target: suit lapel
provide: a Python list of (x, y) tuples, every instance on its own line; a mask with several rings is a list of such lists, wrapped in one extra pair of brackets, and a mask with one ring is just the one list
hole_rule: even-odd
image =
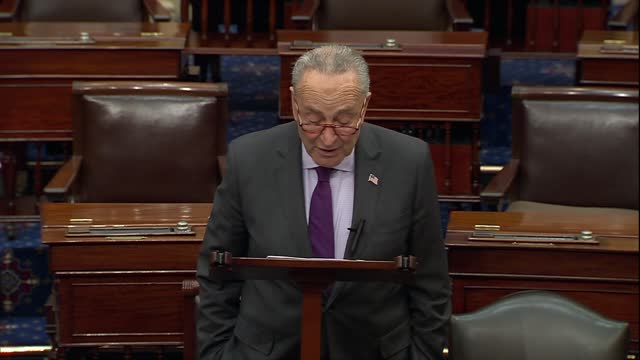
[(276, 180), (276, 186), (281, 202), (279, 206), (283, 212), (283, 224), (274, 224), (274, 226), (286, 226), (289, 230), (290, 239), (284, 239), (291, 244), (292, 255), (302, 257), (311, 257), (312, 253), (307, 232), (306, 212), (304, 202), (304, 193), (302, 177), (301, 145), (295, 126), (289, 126), (291, 130), (286, 140), (279, 144), (276, 150), (276, 161), (278, 162), (274, 170), (274, 177)]
[[(362, 126), (360, 137), (356, 146), (355, 153), (354, 205), (352, 221), (352, 228), (356, 228), (359, 222), (364, 220), (365, 224), (355, 249), (351, 251), (352, 244), (348, 243), (345, 252), (345, 259), (357, 259), (359, 251), (366, 246), (367, 231), (371, 228), (371, 224), (375, 221), (374, 215), (380, 188), (382, 185), (381, 179), (385, 178), (383, 173), (384, 169), (377, 160), (381, 152), (376, 138), (366, 123)], [(327, 304), (328, 307), (340, 293), (346, 288), (348, 283), (341, 282), (337, 282), (333, 288), (332, 292)], [(377, 180), (368, 180), (372, 174)]]
[(384, 178), (383, 169), (377, 160), (380, 155), (379, 147), (376, 139), (366, 126), (363, 126), (361, 137), (356, 148), (356, 163), (354, 184), (355, 188), (354, 197), (354, 205), (352, 227), (356, 227), (359, 221), (366, 221), (356, 248), (354, 252), (348, 252), (349, 258), (357, 258), (358, 249), (362, 249), (363, 244), (362, 241), (366, 234), (367, 229), (371, 228), (371, 224), (375, 221), (374, 216), (380, 188), (381, 184), (380, 179)]

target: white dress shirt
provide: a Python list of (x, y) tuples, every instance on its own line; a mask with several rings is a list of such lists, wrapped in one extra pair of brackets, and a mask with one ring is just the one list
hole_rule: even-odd
[[(345, 252), (347, 240), (349, 236), (353, 213), (354, 195), (355, 161), (354, 150), (350, 155), (346, 156), (340, 164), (335, 166), (330, 178), (334, 231), (334, 247), (335, 251), (334, 256), (337, 259), (343, 259)], [(305, 204), (307, 223), (309, 218), (310, 201), (318, 180), (316, 171), (313, 169), (319, 166), (311, 157), (302, 144), (302, 161), (303, 181), (305, 197)]]

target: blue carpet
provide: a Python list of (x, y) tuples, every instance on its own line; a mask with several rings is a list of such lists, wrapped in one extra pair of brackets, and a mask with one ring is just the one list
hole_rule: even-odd
[(3, 329), (0, 338), (0, 346), (33, 346), (50, 345), (49, 339), (45, 329), (46, 322), (43, 316), (12, 316), (0, 318), (0, 329)]
[(48, 256), (47, 247), (42, 245), (40, 239), (40, 227), (39, 223), (14, 224), (15, 239), (10, 241), (7, 237), (7, 224), (0, 224), (0, 345), (48, 345), (48, 337), (45, 331), (44, 306), (51, 291), (51, 279), (48, 269)]
[(481, 165), (502, 165), (509, 161), (511, 153), (511, 86), (502, 86), (499, 90), (494, 93), (484, 93), (484, 117), (481, 121), (480, 128), (480, 152), (479, 156)]
[(229, 89), (229, 104), (231, 111), (238, 110), (255, 110), (270, 111), (277, 114), (278, 107), (280, 69), (280, 60), (278, 56), (221, 56), (220, 65), (221, 80), (228, 83)]
[(572, 59), (541, 59), (514, 58), (510, 59), (503, 59), (501, 62), (501, 72), (500, 77), (502, 86), (509, 86), (517, 84), (528, 85), (545, 85), (554, 86), (573, 85), (575, 81), (576, 62)]
[(230, 141), (239, 136), (252, 132), (267, 129), (276, 125), (279, 123), (277, 112), (269, 111), (230, 111), (230, 122), (228, 132), (228, 140)]

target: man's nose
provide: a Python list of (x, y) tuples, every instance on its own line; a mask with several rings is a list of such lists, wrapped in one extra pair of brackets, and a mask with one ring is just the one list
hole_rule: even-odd
[(323, 128), (320, 134), (321, 139), (324, 144), (330, 144), (334, 142), (336, 140), (337, 136), (336, 131), (335, 133), (335, 128), (326, 126), (328, 127)]

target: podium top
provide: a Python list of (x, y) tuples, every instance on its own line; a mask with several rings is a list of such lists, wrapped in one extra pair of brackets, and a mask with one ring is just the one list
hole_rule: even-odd
[(263, 258), (239, 257), (232, 257), (230, 253), (215, 251), (210, 254), (211, 276), (217, 280), (290, 280), (310, 282), (357, 281), (406, 281), (414, 274), (417, 263), (416, 258), (412, 256), (399, 256), (389, 261), (354, 260), (287, 257), (278, 256)]

